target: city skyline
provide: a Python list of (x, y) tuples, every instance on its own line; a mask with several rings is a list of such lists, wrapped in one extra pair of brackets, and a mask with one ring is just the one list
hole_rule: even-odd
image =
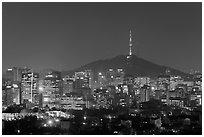
[(2, 135), (9, 135), (202, 135), (202, 33), (202, 2), (162, 2), (109, 2), (2, 2), (2, 107)]
[(129, 53), (129, 31), (132, 30), (132, 53), (157, 64), (168, 66), (189, 73), (191, 69), (195, 70), (202, 71), (202, 29), (201, 3), (3, 3), (2, 30), (2, 61), (3, 71), (10, 67), (19, 66), (17, 67), (27, 66), (31, 67), (36, 71), (51, 68), (58, 70), (70, 70), (100, 59), (104, 59), (111, 58), (118, 55)]

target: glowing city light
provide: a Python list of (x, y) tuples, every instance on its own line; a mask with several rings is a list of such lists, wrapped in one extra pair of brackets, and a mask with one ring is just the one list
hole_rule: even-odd
[(51, 119), (50, 121), (49, 119), (48, 124), (52, 124), (53, 123)]
[(45, 127), (47, 127), (47, 124), (42, 125)]
[(6, 86), (6, 88), (11, 88), (11, 86)]
[(7, 69), (7, 71), (12, 71), (12, 69)]
[(39, 87), (39, 91), (43, 91), (43, 87)]
[(49, 101), (49, 98), (44, 98), (45, 103), (46, 102)]
[(153, 87), (150, 88), (153, 90), (155, 90), (155, 88)]
[(18, 85), (17, 84), (13, 84), (14, 89), (15, 88), (18, 88)]
[(58, 122), (61, 120), (57, 119), (54, 121)]

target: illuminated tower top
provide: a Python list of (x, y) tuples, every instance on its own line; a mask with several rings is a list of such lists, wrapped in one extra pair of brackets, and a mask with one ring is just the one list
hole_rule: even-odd
[(130, 34), (129, 47), (129, 56), (133, 55), (132, 54), (132, 40), (131, 31), (130, 29)]

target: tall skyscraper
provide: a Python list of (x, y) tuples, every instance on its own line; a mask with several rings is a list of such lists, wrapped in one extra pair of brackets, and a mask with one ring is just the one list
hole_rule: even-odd
[(161, 101), (165, 103), (169, 104), (169, 93), (168, 95), (170, 88), (170, 76), (168, 75), (160, 75), (159, 77), (158, 75), (157, 84), (157, 88), (158, 90), (162, 90), (162, 97)]
[(54, 107), (58, 107), (59, 105), (59, 99), (62, 95), (63, 94), (62, 87), (63, 83), (62, 85), (61, 73), (60, 72), (51, 70), (46, 73), (44, 78), (43, 79), (41, 86), (42, 94), (42, 105), (43, 107), (47, 105), (51, 108)]
[(93, 71), (89, 69), (90, 70), (85, 70), (85, 72), (86, 72), (89, 79), (89, 88), (93, 89), (94, 79)]
[(6, 72), (6, 78), (12, 81), (21, 81), (21, 78), (23, 69), (22, 68), (14, 67), (10, 69), (7, 69)]
[(14, 68), (8, 69), (6, 71), (6, 76), (3, 82), (2, 89), (3, 89), (2, 93), (3, 91), (3, 105), (7, 105), (6, 106), (14, 104), (20, 104), (21, 100), (21, 80), (23, 68), (16, 67), (12, 67)]
[(25, 71), (22, 75), (22, 80), (21, 84), (22, 88), (22, 103), (30, 102), (34, 104), (38, 104), (39, 103), (38, 100), (39, 102), (38, 97), (38, 86), (39, 74), (37, 73), (30, 72), (26, 72), (25, 74)]
[(75, 72), (75, 86), (73, 86), (77, 89), (82, 88), (89, 88), (89, 76), (87, 72)]
[(73, 92), (74, 84), (74, 78), (66, 77), (64, 77), (63, 80), (63, 95), (67, 93)]
[(146, 102), (150, 100), (150, 93), (151, 91), (150, 86), (146, 85), (144, 85), (140, 90), (140, 102)]

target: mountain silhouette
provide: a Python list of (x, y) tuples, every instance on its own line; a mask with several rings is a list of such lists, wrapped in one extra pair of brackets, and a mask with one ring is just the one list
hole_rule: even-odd
[(95, 73), (93, 74), (98, 74), (98, 72), (105, 72), (111, 68), (115, 70), (120, 68), (124, 70), (125, 74), (135, 76), (144, 76), (155, 77), (159, 75), (165, 74), (165, 73), (167, 69), (170, 70), (170, 74), (173, 75), (178, 75), (184, 77), (189, 77), (190, 75), (181, 71), (165, 66), (158, 65), (149, 61), (146, 60), (138, 57), (135, 55), (133, 55), (129, 58), (128, 59), (126, 55), (120, 55), (110, 59), (98, 60), (87, 64), (75, 69), (69, 71), (65, 71), (61, 73), (64, 75), (72, 75), (75, 73), (73, 72), (83, 71), (89, 69), (93, 71)]

